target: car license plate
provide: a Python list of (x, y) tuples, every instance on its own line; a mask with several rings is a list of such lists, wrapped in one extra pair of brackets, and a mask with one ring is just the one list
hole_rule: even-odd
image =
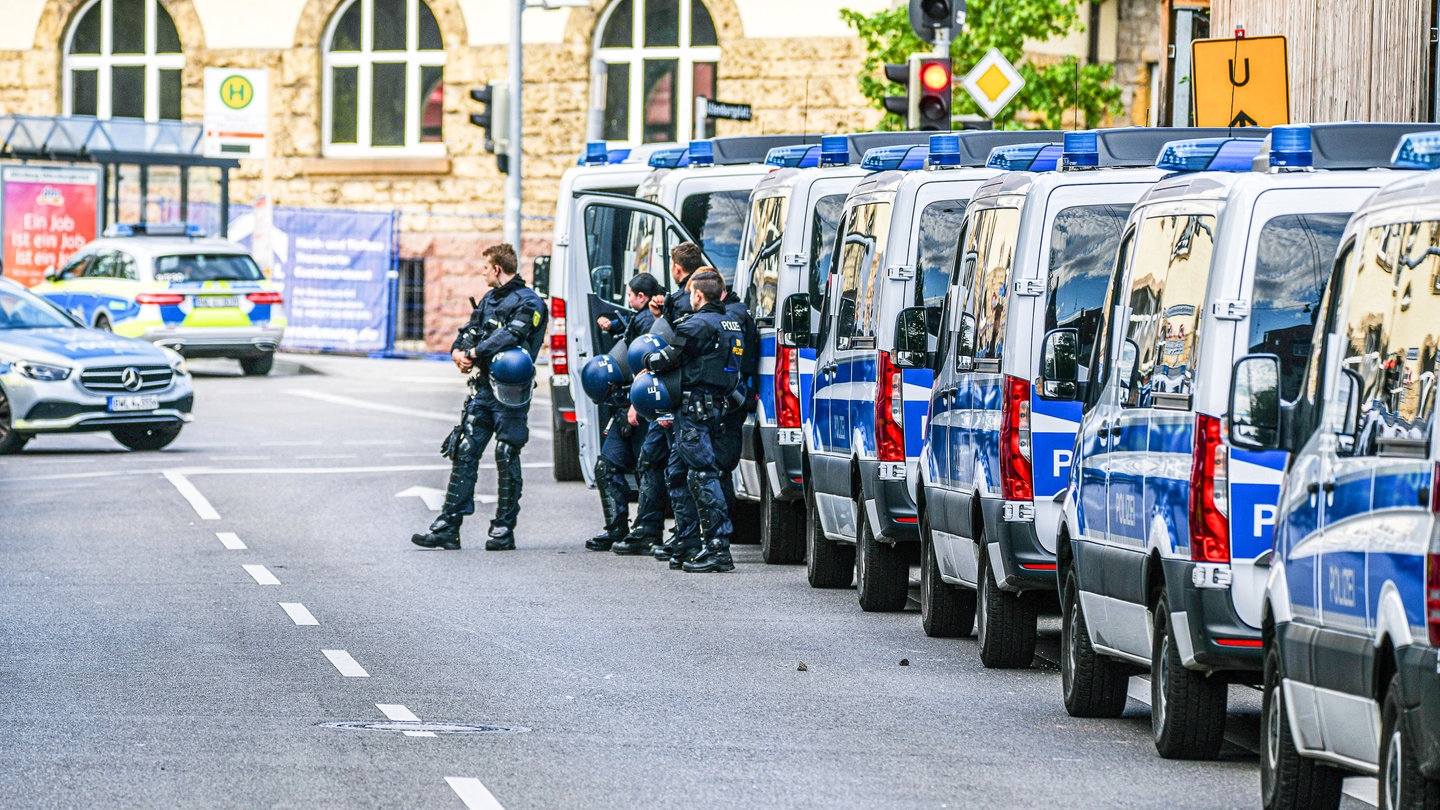
[(156, 410), (159, 405), (159, 398), (155, 395), (139, 395), (137, 396), (114, 396), (109, 399), (109, 410), (113, 412)]
[(194, 305), (198, 308), (234, 308), (238, 306), (238, 298), (233, 295), (203, 295), (194, 297)]

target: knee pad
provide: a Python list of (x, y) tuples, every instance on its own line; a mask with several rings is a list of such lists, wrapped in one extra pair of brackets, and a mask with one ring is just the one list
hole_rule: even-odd
[(495, 452), (498, 464), (507, 465), (518, 462), (520, 453), (519, 448), (507, 442), (497, 440)]
[(594, 477), (597, 482), (608, 479), (615, 470), (614, 466), (609, 460), (602, 456), (598, 458), (594, 468)]

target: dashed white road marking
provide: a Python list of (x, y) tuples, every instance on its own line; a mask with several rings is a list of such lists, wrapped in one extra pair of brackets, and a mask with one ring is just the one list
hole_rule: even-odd
[(294, 460), (323, 460), (352, 459), (357, 458), (357, 454), (321, 454), (299, 455), (294, 456)]
[(242, 567), (259, 585), (280, 585), (279, 581), (264, 565), (254, 564), (247, 564)]
[(301, 603), (283, 603), (277, 603), (286, 613), (296, 626), (318, 626), (319, 622), (307, 608)]
[(321, 650), (325, 656), (339, 672), (343, 677), (369, 677), (368, 673), (346, 650)]
[(216, 532), (216, 536), (226, 549), (231, 550), (247, 550), (246, 544), (240, 539), (236, 533), (230, 532)]
[[(391, 405), (322, 392), (299, 389), (290, 389), (285, 392), (292, 395), (358, 408), (439, 421), (454, 425), (457, 421), (458, 413), (431, 411)], [(547, 439), (553, 438), (553, 433), (547, 429), (531, 427), (529, 433), (536, 438)]]
[[(404, 722), (419, 722), (419, 718), (405, 706), (398, 704), (376, 704), (377, 708), (390, 720)], [(436, 733), (428, 731), (403, 731), (404, 736), (415, 737), (435, 737)]]
[(278, 441), (260, 442), (257, 446), (266, 447), (297, 447), (322, 446), (325, 442), (314, 440), (299, 440), (297, 441)]
[(267, 460), (271, 457), (263, 454), (256, 456), (226, 456), (214, 457), (209, 460), (212, 462), (225, 462), (248, 461), (262, 461)]
[(503, 807), (478, 779), (466, 777), (446, 777), (446, 781), (451, 788), (470, 810), (503, 810)]
[(167, 470), (162, 473), (190, 504), (200, 518), (204, 520), (219, 520), (220, 516), (209, 502), (187, 478), (182, 472), (174, 470)]

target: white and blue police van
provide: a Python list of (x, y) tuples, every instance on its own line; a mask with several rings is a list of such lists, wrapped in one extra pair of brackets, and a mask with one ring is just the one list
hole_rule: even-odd
[(921, 618), (926, 634), (945, 637), (968, 636), (977, 625), (980, 656), (986, 667), (1025, 667), (1033, 661), (1039, 613), (1055, 610), (1055, 532), (1060, 510), (1054, 498), (1065, 489), (1080, 412), (1078, 403), (1051, 401), (1035, 390), (1041, 336), (1047, 328), (1064, 327), (1086, 345), (1093, 342), (1124, 224), (1134, 202), (1166, 173), (1152, 165), (1167, 141), (1212, 130), (1124, 128), (1065, 133), (1060, 171), (1042, 171), (1055, 165), (1026, 165), (1028, 154), (996, 154), (996, 165), (1014, 169), (985, 183), (970, 202), (943, 312), (941, 348), (931, 359), (935, 373), (918, 473), (922, 525)]
[[(759, 503), (762, 559), (769, 563), (799, 563), (805, 556), (801, 425), (810, 411), (810, 384), (816, 349), (782, 344), (778, 318), (782, 302), (798, 292), (810, 296), (809, 333), (818, 330), (820, 304), (823, 299), (838, 222), (847, 193), (871, 171), (859, 166), (862, 155), (877, 147), (927, 145), (931, 132), (875, 132), (824, 136), (820, 145), (773, 148), (765, 161), (775, 168), (753, 189), (734, 288), (743, 296), (761, 336), (759, 408), (746, 423), (741, 463), (735, 474), (737, 497)], [(997, 144), (1034, 141), (1034, 133), (999, 132), (980, 136), (988, 143)]]
[(648, 163), (648, 156), (658, 147), (649, 145), (630, 150), (609, 149), (604, 142), (589, 142), (576, 167), (568, 168), (561, 177), (556, 203), (551, 254), (535, 258), (533, 277), (533, 289), (549, 298), (552, 312), (550, 394), (553, 438), (552, 447), (553, 476), (559, 481), (579, 481), (584, 474), (579, 459), (574, 395), (571, 388), (564, 322), (566, 301), (572, 287), (564, 275), (552, 278), (551, 267), (566, 267), (571, 216), (577, 194), (592, 192), (633, 195), (639, 185), (653, 170)]
[[(870, 150), (861, 165), (876, 172), (855, 185), (843, 204), (815, 332), (809, 291), (786, 297), (781, 322), (782, 343), (816, 347), (809, 416), (802, 429), (807, 579), (813, 588), (847, 587), (854, 577), (860, 606), (867, 611), (897, 611), (906, 606), (910, 566), (916, 557), (917, 525), (914, 481), (931, 375), (929, 368), (900, 369), (892, 361), (897, 315), (910, 305), (937, 306), (943, 297), (966, 204), (974, 190), (998, 172), (985, 166), (996, 133), (966, 132), (932, 135), (928, 148), (897, 146)], [(1004, 133), (1007, 143), (1022, 139), (1040, 143), (1056, 139), (1055, 133)]]
[(581, 369), (589, 358), (609, 352), (616, 339), (596, 328), (599, 316), (628, 315), (625, 289), (636, 273), (649, 272), (668, 290), (672, 286), (669, 251), (683, 241), (700, 243), (707, 262), (728, 278), (733, 278), (748, 196), (755, 183), (771, 169), (761, 162), (772, 147), (817, 142), (818, 136), (778, 135), (723, 138), (655, 149), (648, 154), (649, 170), (636, 186), (634, 196), (589, 190), (574, 194), (564, 235), (564, 265), (552, 266), (550, 350), (553, 374), (565, 379), (552, 385), (553, 392), (565, 387), (572, 412), (558, 414), (557, 419), (573, 424), (579, 473), (593, 487), (593, 470), (609, 415), (586, 397), (569, 395), (569, 369)]
[[(1333, 265), (1324, 267), (1328, 283), (1316, 311), (1314, 350), (1296, 387), (1289, 383), (1285, 353), (1265, 345), (1237, 361), (1231, 386), (1227, 437), (1232, 447), (1256, 453), (1294, 453), (1275, 514), (1275, 541), (1257, 627), (1264, 647), (1260, 781), (1265, 808), (1337, 808), (1343, 777), (1350, 774), (1378, 775), (1380, 808), (1431, 808), (1440, 800), (1440, 459), (1435, 439), (1437, 362), (1440, 346), (1440, 174), (1432, 171), (1388, 185), (1367, 200), (1345, 227)], [(1395, 158), (1397, 168), (1440, 169), (1440, 132), (1402, 137)]]
[(1255, 683), (1261, 670), (1261, 604), (1286, 453), (1237, 447), (1226, 441), (1224, 427), (1234, 361), (1249, 352), (1267, 352), (1278, 361), (1282, 393), (1293, 398), (1306, 371), (1321, 297), (1345, 224), (1366, 196), (1399, 177), (1387, 165), (1404, 125), (1347, 124), (1275, 127), (1266, 143), (1256, 139), (1212, 139), (1171, 143), (1156, 165), (1171, 175), (1140, 198), (1127, 221), (1088, 380), (1078, 372), (1084, 352), (1074, 332), (1060, 326), (1045, 334), (1038, 385), (1042, 399), (1079, 402), (1083, 413), (1056, 543), (1062, 610), (1062, 687), (1066, 710), (1075, 717), (1117, 716), (1124, 710), (1130, 674), (1149, 672), (1152, 734), (1158, 753), (1167, 758), (1216, 758), (1222, 745), (1230, 683)]

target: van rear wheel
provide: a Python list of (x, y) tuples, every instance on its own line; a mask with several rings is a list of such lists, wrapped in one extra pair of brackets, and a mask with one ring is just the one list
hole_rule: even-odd
[(1066, 574), (1062, 604), (1061, 668), (1063, 701), (1069, 716), (1088, 718), (1116, 718), (1123, 713), (1127, 699), (1129, 668), (1119, 662), (1099, 654), (1093, 647), (1080, 603), (1077, 576), (1072, 568)]
[(1033, 660), (1037, 641), (1038, 617), (1034, 604), (1020, 593), (1004, 591), (1000, 588), (988, 563), (988, 554), (982, 528), (977, 528), (977, 555), (980, 561), (977, 619), (977, 632), (981, 658), (984, 667), (1003, 669), (1029, 667)]
[(802, 561), (805, 554), (805, 502), (779, 501), (772, 495), (763, 461), (760, 467), (761, 551), (763, 560), (768, 564), (794, 564)]
[(866, 612), (896, 612), (904, 609), (908, 600), (909, 565), (903, 549), (894, 544), (880, 541), (871, 529), (863, 498), (857, 498), (855, 504), (856, 523), (855, 576), (859, 604)]
[(1280, 656), (1277, 643), (1273, 639), (1266, 642), (1261, 721), (1261, 776), (1262, 804), (1265, 810), (1334, 810), (1341, 801), (1344, 773), (1336, 768), (1299, 754), (1293, 739), (1281, 681)]
[(583, 479), (578, 447), (578, 435), (576, 431), (558, 425), (553, 434), (552, 447), (552, 472), (554, 480), (562, 482), (578, 481)]
[(976, 593), (965, 588), (948, 584), (941, 578), (928, 511), (922, 514), (921, 527), (921, 554), (920, 601), (922, 626), (928, 637), (969, 637), (973, 631), (976, 611)]
[(807, 494), (806, 546), (807, 558), (807, 580), (812, 588), (845, 588), (851, 584), (855, 563), (853, 547), (841, 545), (825, 537), (819, 518), (814, 492)]
[(1168, 595), (1162, 592), (1156, 604), (1153, 620), (1151, 682), (1152, 728), (1156, 749), (1163, 758), (1209, 760), (1218, 758), (1224, 734), (1229, 685), (1222, 679), (1185, 667), (1181, 659), (1169, 608)]

